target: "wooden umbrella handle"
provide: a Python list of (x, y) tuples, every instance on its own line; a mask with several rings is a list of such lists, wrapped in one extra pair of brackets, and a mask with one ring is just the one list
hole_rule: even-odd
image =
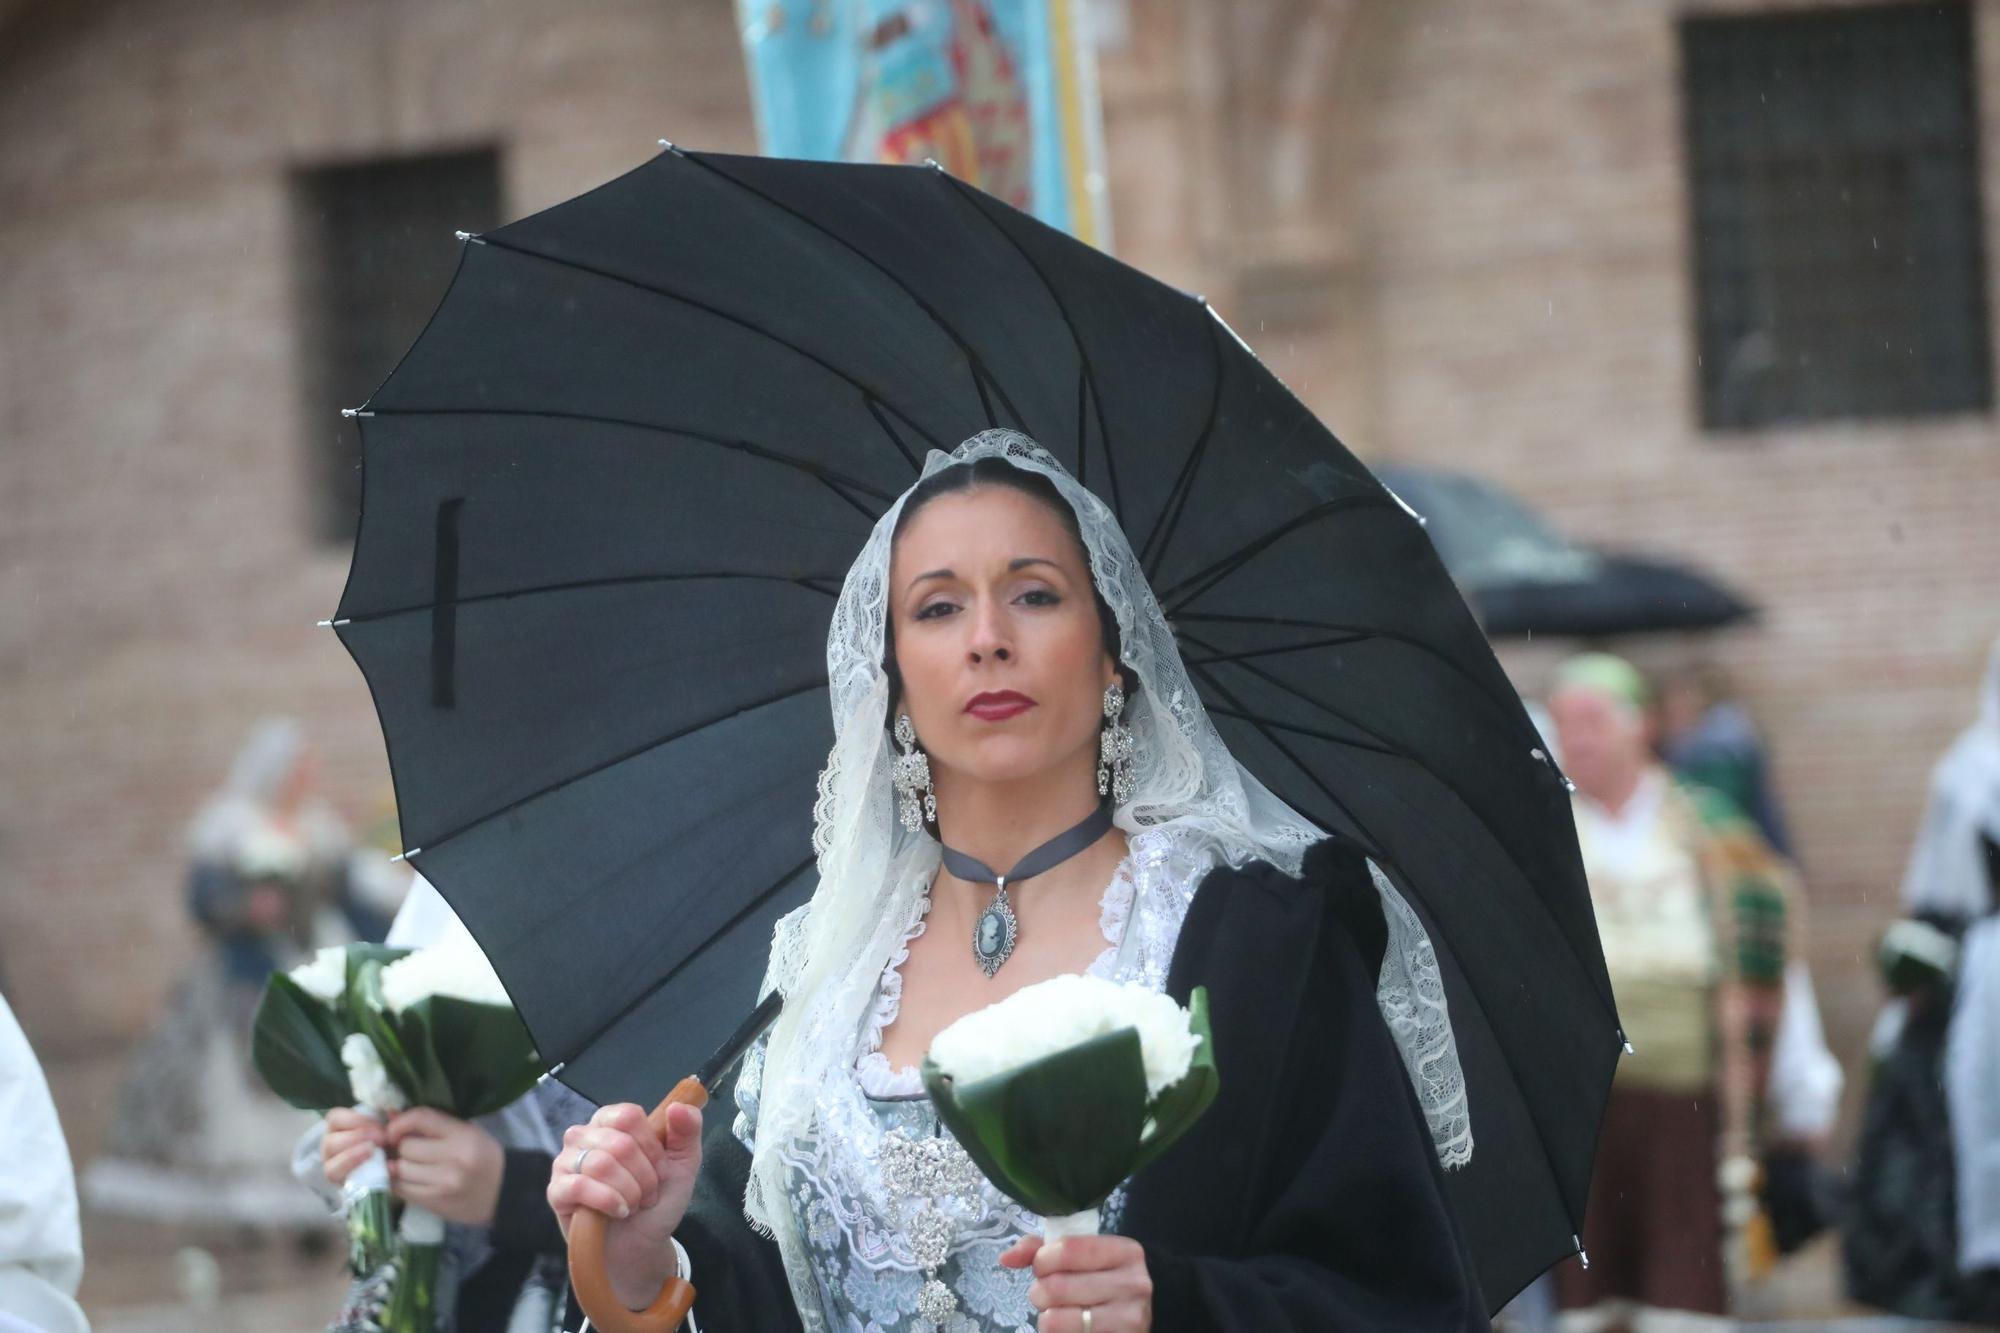
[[(569, 1268), (571, 1283), (592, 1327), (607, 1333), (671, 1333), (685, 1321), (697, 1295), (692, 1284), (678, 1276), (668, 1279), (651, 1305), (642, 1311), (630, 1310), (616, 1294), (609, 1278), (605, 1252), (609, 1217), (593, 1209), (580, 1208), (572, 1215), (569, 1238)], [(649, 1125), (662, 1142), (667, 1138), (667, 1109), (679, 1103), (702, 1109), (708, 1101), (707, 1089), (694, 1077), (684, 1078), (648, 1116)]]

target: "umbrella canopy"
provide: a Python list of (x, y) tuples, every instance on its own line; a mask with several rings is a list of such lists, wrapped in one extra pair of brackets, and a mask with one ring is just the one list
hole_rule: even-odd
[(1755, 616), (1755, 607), (1714, 579), (1680, 564), (1594, 550), (1571, 542), (1503, 488), (1466, 474), (1440, 469), (1391, 466), (1378, 469), (1380, 479), (1426, 518), (1428, 532), (1452, 574), (1476, 608), (1489, 636), (1513, 637), (1537, 634), (1593, 637), (1652, 632), (1719, 628)]
[(1616, 1021), (1562, 782), (1421, 527), (1202, 304), (934, 170), (669, 152), (615, 181), (471, 242), (432, 322), (362, 412), (365, 492), (353, 568), (334, 623), (369, 682), (385, 733), (407, 848), (483, 944), (549, 1060), (588, 1098), (650, 1102), (701, 1059), (755, 1002), (773, 919), (811, 891), (810, 813), (830, 738), (824, 642), (839, 582), (877, 516), (915, 479), (923, 456), (991, 426), (1017, 427), (1044, 444), (1121, 516), (1216, 724), (1238, 758), (1296, 810), (1369, 851), (1399, 880), (1435, 940), (1467, 1076), (1476, 1157), (1450, 1183), (1489, 1296), (1497, 1302), (1575, 1246), (1595, 1136), (1618, 1047)]

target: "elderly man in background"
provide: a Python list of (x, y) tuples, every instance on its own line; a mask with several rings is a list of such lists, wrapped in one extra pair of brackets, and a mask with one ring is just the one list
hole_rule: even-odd
[(1756, 1199), (1771, 1054), (1783, 1004), (1789, 888), (1787, 870), (1740, 812), (1717, 794), (1680, 784), (1656, 760), (1650, 745), (1646, 687), (1634, 667), (1609, 654), (1585, 654), (1561, 667), (1548, 703), (1565, 767), (1574, 784), (1578, 835), (1614, 994), (1632, 1052), (1620, 1067), (1601, 1133), (1583, 1239), (1590, 1267), (1570, 1262), (1558, 1274), (1565, 1329), (1694, 1328), (1727, 1312), (1732, 1287), (1769, 1267), (1769, 1228)]

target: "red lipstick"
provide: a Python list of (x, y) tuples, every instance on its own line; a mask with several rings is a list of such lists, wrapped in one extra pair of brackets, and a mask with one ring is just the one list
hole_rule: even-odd
[(968, 702), (963, 711), (986, 721), (995, 722), (1011, 718), (1036, 705), (1035, 701), (1015, 691), (1004, 690), (977, 694)]

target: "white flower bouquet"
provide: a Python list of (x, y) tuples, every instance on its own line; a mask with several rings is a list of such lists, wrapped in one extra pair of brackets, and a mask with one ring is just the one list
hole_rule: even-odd
[[(420, 1105), (466, 1120), (498, 1110), (527, 1092), (543, 1071), (533, 1041), (483, 954), (467, 941), (412, 952), (362, 943), (322, 950), (306, 964), (270, 977), (253, 1026), (252, 1055), (255, 1067), (279, 1096), (297, 1107), (320, 1111), (351, 1104), (381, 1118)], [(395, 1273), (381, 1324), (386, 1333), (432, 1333), (443, 1232), (443, 1220), (420, 1206), (398, 1205), (389, 1193), (387, 1162), (379, 1151), (346, 1181), (351, 1262), (357, 1277), (369, 1277), (387, 1266)]]
[(962, 1018), (937, 1035), (923, 1064), (923, 1078), (941, 1120), (995, 1187), (1044, 1218), (1048, 1239), (1097, 1232), (1100, 1206), (1118, 1185), (1168, 1147), (1206, 1110), (1218, 1087), (1203, 989), (1194, 990), (1187, 1009), (1144, 987), (1067, 974), (1024, 988), (1007, 999)]

